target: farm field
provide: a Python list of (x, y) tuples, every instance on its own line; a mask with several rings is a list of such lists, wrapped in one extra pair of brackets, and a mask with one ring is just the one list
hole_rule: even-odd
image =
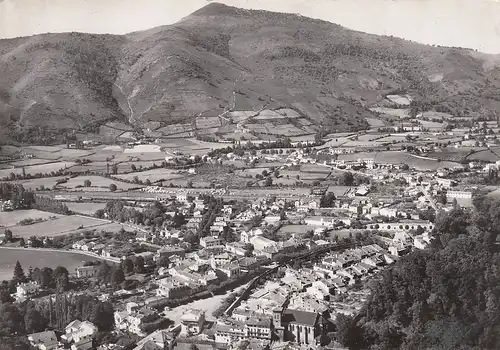
[(104, 188), (109, 189), (110, 184), (115, 184), (119, 190), (128, 190), (128, 189), (141, 187), (140, 185), (134, 184), (125, 183), (120, 181), (109, 178), (98, 176), (91, 175), (87, 176), (80, 176), (69, 179), (66, 183), (59, 185), (60, 188), (74, 189), (78, 186), (84, 186), (84, 182), (88, 179), (91, 183), (90, 189), (97, 187), (100, 188)]
[(491, 162), (495, 162), (500, 159), (500, 157), (496, 154), (499, 152), (495, 152), (495, 153), (490, 150), (484, 150), (482, 151), (476, 152), (466, 157), (467, 162), (468, 161), (480, 161)]
[(25, 219), (31, 218), (32, 219), (49, 219), (49, 217), (61, 217), (62, 215), (52, 213), (38, 210), (34, 209), (28, 210), (18, 210), (6, 212), (0, 212), (0, 227), (8, 227), (17, 225), (17, 223)]
[(312, 164), (303, 164), (305, 165), (301, 165), (300, 170), (301, 172), (316, 173), (321, 173), (328, 174), (332, 171), (331, 170), (329, 167), (320, 165)]
[(34, 190), (38, 189), (42, 186), (44, 186), (44, 188), (52, 189), (54, 185), (56, 185), (57, 181), (60, 180), (66, 179), (69, 177), (67, 176), (62, 176), (58, 177), (53, 177), (41, 178), (26, 180), (20, 180), (15, 182), (18, 183), (22, 184), (25, 189)]
[[(186, 174), (178, 173), (177, 170), (172, 170), (161, 168), (154, 169), (138, 172), (131, 173), (118, 175), (113, 176), (118, 179), (123, 179), (131, 181), (137, 176), (140, 180), (144, 181), (148, 179), (152, 182), (156, 182), (163, 179), (163, 180), (167, 181), (175, 179), (182, 178), (186, 176)], [(133, 187), (137, 187), (137, 185), (133, 185)]]
[(56, 219), (34, 224), (26, 226), (16, 226), (10, 228), (14, 237), (21, 238), (28, 238), (32, 236), (51, 237), (63, 235), (81, 229), (96, 228), (109, 222), (102, 220), (74, 215), (70, 216), (61, 216)]
[(76, 213), (87, 215), (94, 215), (94, 214), (97, 210), (102, 209), (105, 207), (106, 203), (92, 202), (63, 202), (70, 210)]
[(58, 251), (46, 251), (31, 249), (0, 247), (0, 280), (9, 280), (12, 278), (14, 266), (18, 260), (26, 273), (31, 265), (33, 267), (49, 267), (53, 269), (59, 266), (65, 266), (70, 274), (74, 274), (77, 267), (82, 266), (85, 261), (92, 261), (98, 258), (72, 252)]
[(309, 231), (310, 230), (314, 230), (314, 226), (306, 225), (285, 225), (280, 228), (278, 232), (281, 234), (287, 234), (287, 233), (291, 234), (302, 235)]
[[(76, 164), (72, 162), (56, 162), (54, 163), (44, 164), (29, 166), (24, 167), (25, 173), (33, 175), (39, 173), (45, 174), (58, 171), (58, 170), (70, 168), (72, 166)], [(0, 170), (0, 178), (8, 177), (11, 173), (20, 174), (23, 172), (22, 168), (16, 168), (14, 169), (6, 169)]]

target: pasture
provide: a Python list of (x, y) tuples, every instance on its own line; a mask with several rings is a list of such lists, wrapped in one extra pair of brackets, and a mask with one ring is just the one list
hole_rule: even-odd
[(64, 202), (65, 205), (73, 212), (86, 215), (94, 215), (95, 212), (100, 209), (104, 209), (106, 205), (106, 203), (93, 202)]
[(60, 251), (47, 251), (35, 249), (28, 249), (4, 247), (0, 247), (0, 280), (10, 280), (13, 274), (13, 270), (17, 260), (19, 261), (26, 274), (30, 266), (35, 267), (49, 267), (53, 269), (59, 266), (65, 266), (70, 274), (75, 274), (75, 269), (80, 266), (82, 266), (85, 261), (92, 261), (98, 258), (72, 252)]
[(88, 180), (91, 182), (91, 186), (86, 188), (89, 190), (93, 190), (97, 187), (98, 188), (102, 188), (109, 189), (110, 184), (115, 184), (119, 190), (128, 190), (132, 188), (140, 187), (140, 185), (126, 183), (109, 178), (98, 176), (91, 176), (80, 176), (69, 179), (66, 183), (59, 185), (60, 188), (75, 189), (80, 186), (84, 187), (84, 182)]
[[(34, 175), (38, 173), (45, 174), (58, 171), (62, 169), (67, 169), (71, 167), (76, 164), (73, 162), (55, 162), (53, 163), (43, 164), (24, 167), (25, 174), (29, 174)], [(13, 169), (4, 169), (0, 170), (0, 178), (9, 177), (11, 173), (18, 174), (23, 174), (23, 168), (15, 168)]]
[(22, 184), (25, 189), (34, 190), (40, 189), (42, 185), (45, 189), (52, 189), (56, 184), (58, 180), (68, 179), (68, 176), (61, 176), (59, 177), (55, 177), (39, 178), (35, 179), (25, 180), (16, 181), (16, 183), (18, 183)]
[(107, 221), (86, 217), (74, 215), (69, 216), (60, 216), (55, 219), (26, 226), (18, 226), (10, 227), (14, 237), (21, 238), (21, 237), (26, 239), (32, 236), (47, 237), (53, 237), (68, 234), (80, 229), (85, 229), (96, 228), (108, 223)]
[(28, 210), (18, 210), (7, 212), (0, 212), (0, 227), (9, 227), (17, 225), (21, 221), (25, 219), (40, 219), (47, 220), (51, 217), (61, 217), (62, 215), (52, 213), (38, 210), (34, 209)]
[[(114, 177), (118, 179), (124, 179), (129, 181), (133, 181), (133, 179), (137, 176), (139, 180), (144, 181), (148, 179), (152, 182), (156, 182), (162, 180), (168, 181), (170, 180), (182, 178), (187, 175), (180, 173), (176, 170), (173, 170), (161, 168), (156, 169), (146, 170), (144, 171), (125, 174), (115, 175)], [(137, 188), (137, 185), (132, 186)]]

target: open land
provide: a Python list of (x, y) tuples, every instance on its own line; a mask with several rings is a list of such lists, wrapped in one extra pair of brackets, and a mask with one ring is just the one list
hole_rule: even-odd
[(82, 266), (83, 262), (96, 260), (97, 258), (72, 252), (58, 251), (46, 251), (29, 249), (0, 247), (0, 280), (9, 280), (12, 278), (14, 266), (18, 260), (24, 268), (25, 267), (27, 272), (28, 267), (49, 267), (53, 269), (59, 266), (64, 266), (70, 274), (75, 274), (75, 267)]

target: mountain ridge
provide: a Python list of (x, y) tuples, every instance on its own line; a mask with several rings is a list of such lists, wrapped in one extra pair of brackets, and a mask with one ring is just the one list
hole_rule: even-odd
[(456, 114), (493, 117), (500, 108), (500, 69), (496, 57), (462, 49), (426, 46), (396, 38), (362, 33), (320, 20), (289, 14), (235, 8), (217, 3), (211, 3), (175, 24), (122, 35), (107, 35), (78, 33), (44, 34), (31, 37), (0, 40), (0, 71), (5, 72), (0, 78), (0, 122), (5, 136), (21, 142), (40, 142), (36, 134), (44, 133), (54, 138), (67, 131), (92, 132), (107, 121), (128, 122), (139, 127), (149, 121), (159, 121), (163, 124), (189, 123), (201, 116), (218, 116), (230, 110), (248, 110), (292, 108), (309, 118), (318, 129), (325, 128), (331, 131), (353, 131), (368, 127), (364, 118), (375, 116), (368, 108), (381, 102), (388, 93), (408, 93), (415, 99), (414, 107), (426, 110), (438, 107)]

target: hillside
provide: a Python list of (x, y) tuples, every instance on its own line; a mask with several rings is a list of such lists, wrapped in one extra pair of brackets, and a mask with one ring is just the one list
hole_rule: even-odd
[[(0, 41), (0, 139), (15, 140), (23, 142), (47, 142), (54, 136), (70, 130), (94, 131), (107, 121), (116, 120), (139, 126), (149, 121), (159, 121), (163, 125), (179, 123), (195, 123), (195, 118), (202, 116), (217, 116), (229, 111), (290, 108), (309, 118), (315, 130), (343, 131), (367, 128), (366, 119), (374, 116), (367, 108), (380, 104), (387, 94), (403, 93), (411, 95), (414, 107), (426, 110), (436, 109), (462, 115), (474, 116), (485, 115), (493, 117), (500, 108), (500, 65), (497, 58), (468, 50), (426, 46), (390, 37), (383, 37), (352, 31), (337, 25), (290, 14), (244, 10), (215, 3), (211, 3), (175, 24), (122, 36), (82, 34), (78, 33), (48, 34)], [(223, 123), (235, 123), (226, 118)]]

